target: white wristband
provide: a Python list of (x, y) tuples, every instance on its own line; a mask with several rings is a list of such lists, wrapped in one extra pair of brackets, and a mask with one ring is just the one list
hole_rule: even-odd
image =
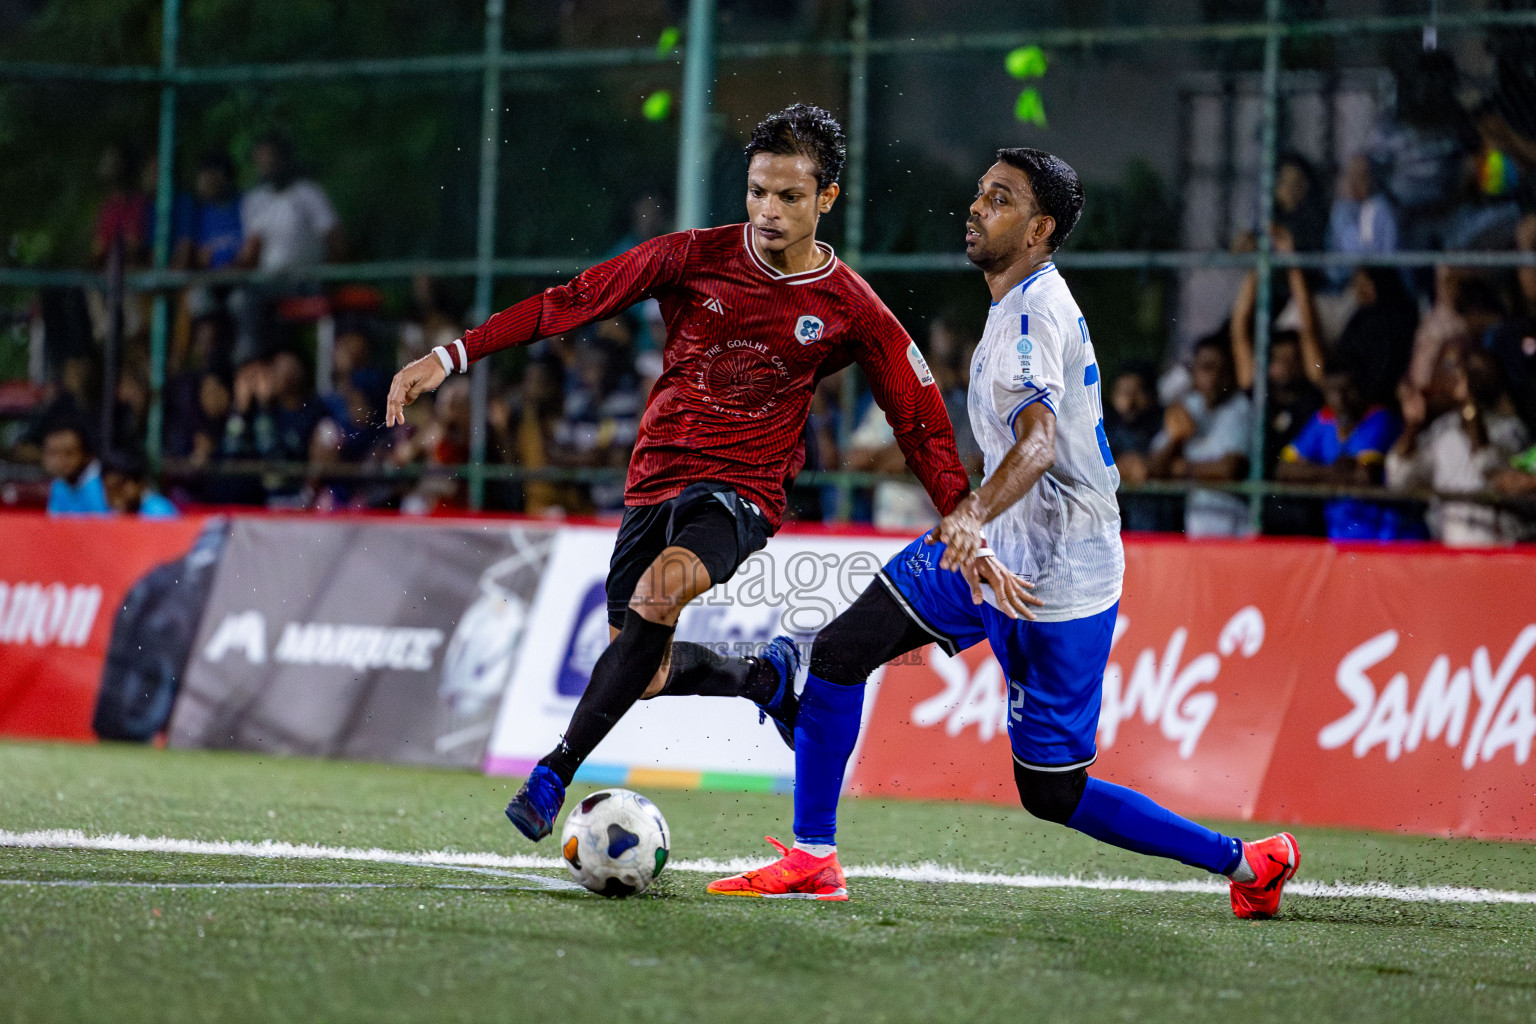
[(453, 368), (450, 355), (445, 347), (441, 346), (437, 346), (432, 349), (432, 353), (437, 357), (447, 374), (450, 375), (453, 373)]
[(995, 552), (989, 547), (984, 545), (976, 551), (972, 557), (976, 558), (995, 557)]

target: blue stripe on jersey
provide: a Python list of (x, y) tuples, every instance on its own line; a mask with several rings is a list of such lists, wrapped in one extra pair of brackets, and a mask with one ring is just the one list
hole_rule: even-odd
[[(1022, 293), (1031, 283), (1047, 272), (1054, 269), (1054, 262), (1047, 262), (1039, 268), (1032, 274), (1015, 287)], [(1000, 300), (990, 303), (994, 307), (999, 304)]]
[(1021, 314), (1020, 321), (1021, 319), (1020, 333), (1027, 336), (1029, 332), (1029, 321), (1028, 314)]
[(1098, 368), (1096, 363), (1089, 363), (1085, 369), (1084, 382), (1084, 386), (1091, 386), (1099, 382), (1100, 378)]
[(1017, 418), (1025, 408), (1038, 402), (1043, 404), (1050, 410), (1053, 415), (1057, 415), (1057, 411), (1046, 390), (1037, 388), (1038, 393), (1027, 398), (1017, 406), (1007, 419), (1007, 423), (1010, 433), (1016, 434), (1015, 423)]

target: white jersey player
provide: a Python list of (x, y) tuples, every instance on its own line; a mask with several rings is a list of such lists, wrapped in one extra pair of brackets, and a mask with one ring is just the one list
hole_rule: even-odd
[(1086, 322), (1055, 265), (1047, 261), (993, 304), (972, 364), (968, 408), (972, 429), (985, 457), (985, 476), (992, 477), (1016, 443), (1015, 427), (1024, 410), (1037, 402), (1049, 409), (1055, 421), (1055, 460), (1022, 499), (1000, 510), (983, 531), (1002, 565), (1033, 584), (1033, 593), (1043, 602), (1034, 617), (1042, 621), (1064, 621), (1094, 615), (1114, 606), (1120, 597), (1124, 566), (1116, 491), (1120, 482), (1104, 431), (1101, 376)]
[(1299, 866), (1299, 849), (1289, 833), (1249, 844), (1178, 816), (1133, 790), (1092, 777), (1103, 676), (1114, 633), (1124, 566), (1115, 493), (1119, 480), (1103, 429), (1100, 376), (1086, 322), (1051, 259), (1080, 216), (1084, 196), (1075, 172), (1062, 160), (1036, 149), (1004, 149), (982, 178), (967, 221), (966, 254), (985, 276), (994, 304), (971, 370), (969, 401), (970, 422), (986, 457), (986, 480), (929, 534), (915, 540), (885, 566), (877, 582), (816, 638), (794, 722), (796, 845), (773, 864), (710, 884), (711, 893), (847, 900), (846, 882), (835, 848), (836, 804), (860, 724), (865, 680), (873, 669), (903, 653), (937, 642), (951, 654), (987, 640), (1008, 681), (1008, 728), (1015, 779), (1023, 806), (1033, 814), (1126, 849), (1181, 861), (1229, 877), (1232, 908), (1239, 917), (1271, 917), (1278, 911), (1282, 887)]

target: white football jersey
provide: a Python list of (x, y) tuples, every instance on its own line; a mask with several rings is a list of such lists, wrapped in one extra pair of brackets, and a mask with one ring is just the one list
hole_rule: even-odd
[(1035, 584), (1033, 593), (1046, 603), (1034, 611), (1041, 621), (1062, 621), (1094, 615), (1112, 606), (1120, 597), (1124, 568), (1116, 490), (1120, 481), (1104, 431), (1101, 377), (1084, 317), (1053, 263), (1045, 264), (993, 305), (972, 363), (968, 405), (972, 429), (985, 457), (985, 473), (989, 478), (1015, 442), (1013, 424), (1024, 408), (1039, 401), (1056, 416), (1055, 464), (1022, 499), (982, 528), (989, 544), (1005, 567)]

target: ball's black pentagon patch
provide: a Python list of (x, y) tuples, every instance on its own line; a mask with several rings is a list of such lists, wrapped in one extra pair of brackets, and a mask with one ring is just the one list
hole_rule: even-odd
[(605, 882), (603, 887), (600, 891), (600, 895), (610, 898), (623, 898), (632, 895), (637, 891), (636, 887), (617, 878), (610, 877)]
[(583, 813), (590, 813), (593, 808), (605, 800), (609, 799), (613, 794), (608, 791), (600, 791), (589, 796), (580, 803), (580, 811)]

